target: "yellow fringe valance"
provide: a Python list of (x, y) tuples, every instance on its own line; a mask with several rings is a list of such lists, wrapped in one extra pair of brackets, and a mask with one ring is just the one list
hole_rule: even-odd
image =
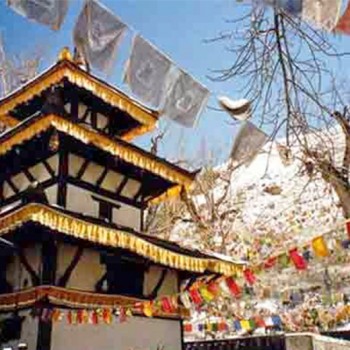
[(92, 144), (100, 149), (124, 160), (136, 166), (162, 177), (171, 182), (187, 187), (191, 185), (194, 179), (192, 175), (173, 166), (159, 160), (153, 156), (151, 157), (148, 153), (133, 146), (124, 143), (115, 139), (111, 139), (94, 131), (60, 117), (53, 115), (48, 115), (35, 120), (25, 128), (15, 133), (9, 138), (0, 143), (0, 156), (6, 153), (16, 146), (53, 127), (58, 130), (71, 136), (86, 144)]
[[(40, 94), (49, 87), (58, 83), (65, 79), (74, 84), (89, 91), (107, 103), (125, 112), (139, 122), (150, 127), (154, 127), (157, 121), (157, 117), (155, 113), (130, 98), (125, 94), (106, 84), (84, 71), (71, 62), (65, 60), (60, 62), (28, 84), (11, 94), (0, 102), (0, 114), (1, 118), (9, 114), (10, 111), (20, 104), (25, 102)], [(137, 133), (138, 136), (144, 131), (149, 129), (144, 129), (140, 128)]]
[[(27, 308), (32, 306), (37, 302), (46, 297), (53, 305), (75, 308), (84, 308), (88, 309), (97, 308), (110, 308), (125, 307), (132, 308), (135, 304), (145, 302), (141, 299), (117, 295), (109, 295), (75, 290), (52, 286), (40, 286), (13, 293), (4, 294), (0, 295), (0, 311), (12, 311), (16, 309)], [(188, 311), (183, 308), (179, 308), (176, 312), (166, 313), (160, 310), (157, 310), (154, 316), (173, 318), (188, 317)], [(142, 314), (141, 310), (135, 308), (132, 310), (134, 314)]]
[(151, 260), (156, 263), (176, 269), (184, 270), (198, 273), (202, 273), (208, 271), (230, 276), (239, 274), (242, 270), (242, 265), (227, 262), (208, 258), (198, 258), (177, 253), (149, 242), (126, 231), (119, 230), (105, 227), (79, 219), (67, 214), (46, 206), (37, 204), (29, 204), (19, 209), (0, 218), (0, 236), (22, 226), (25, 222), (33, 222), (38, 223), (53, 230), (74, 238), (81, 239), (106, 246), (125, 249)]

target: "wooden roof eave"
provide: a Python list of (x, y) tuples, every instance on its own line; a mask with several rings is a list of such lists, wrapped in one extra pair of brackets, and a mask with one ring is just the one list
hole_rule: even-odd
[(0, 119), (5, 123), (12, 127), (16, 120), (10, 116), (10, 111), (20, 104), (25, 102), (40, 94), (49, 87), (66, 79), (71, 83), (92, 93), (110, 105), (118, 108), (126, 113), (139, 122), (141, 125), (127, 133), (125, 139), (128, 141), (134, 137), (148, 132), (154, 128), (158, 120), (158, 113), (147, 108), (120, 91), (96, 77), (86, 72), (70, 61), (65, 59), (60, 61), (50, 68), (25, 85), (16, 90), (1, 100), (0, 101)]
[(158, 197), (152, 199), (153, 202), (158, 202), (172, 196), (179, 194), (183, 187), (188, 188), (191, 186), (195, 178), (196, 173), (192, 173), (170, 163), (118, 138), (111, 138), (100, 134), (79, 124), (76, 124), (62, 117), (51, 114), (50, 115), (28, 118), (16, 127), (11, 129), (0, 137), (0, 156), (5, 154), (10, 151), (15, 147), (29, 140), (52, 127), (58, 131), (68, 135), (76, 139), (85, 144), (90, 144), (114, 156), (121, 158), (126, 162), (161, 177), (174, 185)]
[(40, 204), (29, 204), (7, 213), (0, 215), (0, 236), (4, 235), (11, 232), (29, 222), (34, 222), (55, 231), (73, 238), (80, 239), (104, 246), (124, 249), (162, 265), (179, 270), (189, 271), (195, 273), (203, 274), (209, 272), (225, 275), (236, 275), (242, 272), (243, 265), (219, 260), (214, 258), (206, 258), (193, 256), (186, 254), (179, 253), (150, 241), (139, 235), (135, 235), (128, 231), (92, 223), (55, 208)]
[[(123, 307), (131, 310), (134, 315), (144, 315), (137, 306), (141, 303), (147, 300), (126, 296), (110, 294), (104, 294), (65, 288), (62, 287), (42, 285), (11, 293), (0, 294), (0, 312), (6, 312), (21, 309), (31, 308), (36, 303), (44, 298), (49, 300), (52, 305), (64, 308), (82, 308), (86, 309), (95, 308), (110, 308)], [(155, 311), (154, 317), (159, 317), (172, 319), (189, 318), (189, 311), (180, 305), (177, 309), (171, 312), (166, 312), (159, 310)]]

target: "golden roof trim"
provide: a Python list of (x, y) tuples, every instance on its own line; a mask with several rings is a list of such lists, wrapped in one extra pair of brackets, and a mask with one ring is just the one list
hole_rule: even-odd
[(0, 219), (0, 236), (20, 227), (27, 222), (33, 222), (38, 223), (53, 230), (74, 238), (89, 241), (96, 244), (117, 248), (125, 249), (151, 260), (156, 263), (176, 269), (190, 271), (196, 273), (202, 273), (209, 271), (225, 275), (234, 275), (242, 272), (242, 265), (221, 261), (217, 259), (192, 257), (182, 254), (176, 253), (170, 250), (159, 246), (131, 233), (113, 228), (109, 228), (88, 222), (47, 206), (39, 204), (29, 204), (3, 216)]
[(18, 145), (30, 139), (38, 134), (47, 130), (51, 127), (71, 136), (86, 144), (91, 144), (106, 152), (110, 153), (111, 155), (119, 157), (125, 161), (143, 169), (151, 172), (166, 179), (171, 182), (187, 187), (191, 185), (194, 179), (192, 175), (186, 171), (178, 168), (169, 163), (165, 163), (154, 156), (152, 156), (147, 152), (125, 142), (117, 139), (112, 139), (97, 132), (65, 119), (52, 114), (38, 118), (33, 118), (30, 122), (30, 124), (21, 130), (12, 130), (13, 134), (7, 138), (5, 133), (3, 141), (0, 137), (0, 156), (11, 150), (14, 146)]
[(71, 83), (87, 90), (111, 105), (120, 109), (128, 114), (143, 125), (152, 126), (154, 127), (158, 119), (157, 112), (148, 109), (122, 92), (84, 71), (67, 59), (61, 61), (43, 73), (27, 84), (12, 93), (0, 101), (0, 117), (10, 114), (8, 113), (19, 104), (23, 103), (40, 94), (49, 87), (60, 82), (65, 78)]

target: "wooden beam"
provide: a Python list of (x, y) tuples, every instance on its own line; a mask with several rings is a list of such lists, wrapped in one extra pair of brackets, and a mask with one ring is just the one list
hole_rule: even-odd
[(20, 192), (18, 188), (15, 186), (10, 177), (9, 176), (6, 180), (9, 185), (13, 191), (17, 194)]
[(68, 151), (64, 145), (64, 138), (63, 140), (59, 142), (64, 146), (60, 148), (59, 153), (59, 160), (58, 179), (57, 200), (57, 204), (65, 208), (66, 207), (67, 189), (68, 164)]
[(97, 180), (95, 184), (95, 185), (99, 187), (99, 185), (100, 187), (109, 170), (109, 168), (107, 167), (105, 167), (102, 173), (98, 179)]
[(85, 172), (90, 162), (90, 160), (86, 159), (85, 159), (77, 174), (76, 178), (79, 179), (81, 179)]
[[(40, 277), (32, 267), (28, 261), (26, 257), (22, 248), (20, 246), (16, 251), (17, 254), (21, 264), (23, 265), (25, 269), (28, 273), (31, 279), (33, 287), (34, 286), (39, 286), (40, 284)], [(21, 288), (21, 286), (18, 287)]]
[(92, 184), (85, 182), (70, 176), (69, 177), (68, 175), (67, 182), (76, 186), (97, 194), (103, 196), (104, 196), (112, 200), (115, 200), (122, 203), (133, 206), (137, 208), (141, 208), (141, 204), (132, 200), (132, 199), (125, 197), (96, 186)]
[(147, 298), (154, 299), (156, 298), (160, 289), (163, 284), (167, 274), (168, 270), (167, 268), (164, 268), (162, 271), (161, 275), (158, 281), (153, 289), (150, 294), (146, 296)]
[[(5, 198), (1, 204), (3, 206), (5, 206), (11, 204), (21, 199), (23, 196), (25, 192), (25, 190), (23, 191), (18, 193), (6, 199)], [(55, 177), (47, 180), (41, 183), (42, 188), (47, 188), (57, 183), (58, 181), (57, 177)]]
[(51, 167), (47, 161), (48, 160), (43, 160), (42, 163), (46, 169), (49, 173), (51, 177), (54, 177), (55, 176), (55, 172)]
[(81, 259), (82, 255), (83, 255), (84, 249), (82, 246), (78, 246), (80, 247), (77, 247), (76, 251), (69, 265), (61, 277), (58, 282), (58, 286), (62, 287), (66, 287), (67, 284), (70, 278), (72, 273)]
[(128, 181), (129, 180), (127, 176), (124, 175), (124, 177), (117, 189), (116, 192), (117, 195), (121, 195), (120, 194)]
[(29, 172), (28, 167), (27, 169), (23, 169), (23, 171), (22, 171), (26, 177), (27, 177), (28, 181), (32, 183), (32, 182), (36, 181), (35, 177)]

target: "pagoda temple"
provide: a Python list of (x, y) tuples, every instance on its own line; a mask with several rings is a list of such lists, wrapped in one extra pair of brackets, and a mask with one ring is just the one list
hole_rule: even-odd
[(177, 295), (182, 281), (206, 275), (233, 275), (242, 268), (238, 265), (143, 233), (144, 213), (149, 203), (157, 203), (179, 193), (184, 188), (189, 188), (196, 175), (131, 144), (131, 139), (155, 129), (158, 118), (157, 112), (151, 110), (91, 74), (74, 62), (68, 50), (64, 48), (56, 64), (0, 101), (0, 121), (3, 131), (0, 137), (0, 165), (1, 169), (0, 188), (0, 236), (12, 245), (1, 244), (0, 249), (0, 346), (17, 349), (19, 343), (26, 343), (29, 350), (150, 349), (179, 350), (183, 347), (182, 320), (186, 313), (181, 305), (167, 312), (159, 309), (151, 318), (136, 310), (127, 322), (95, 325), (89, 323), (73, 326), (64, 319), (58, 322), (33, 316), (33, 310), (40, 305), (61, 310), (117, 308), (153, 300), (164, 295)]

